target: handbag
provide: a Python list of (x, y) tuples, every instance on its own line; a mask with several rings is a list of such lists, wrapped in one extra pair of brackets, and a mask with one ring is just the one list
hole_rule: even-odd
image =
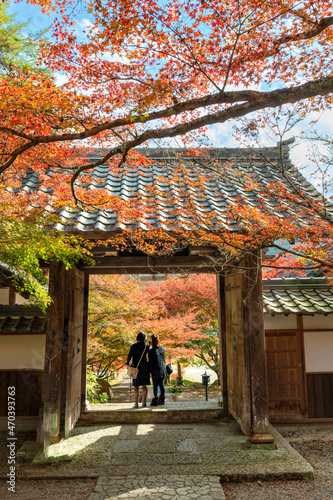
[(137, 365), (137, 367), (131, 366), (129, 365), (127, 368), (127, 374), (129, 378), (136, 379), (138, 374), (139, 370), (138, 368), (142, 358), (146, 350), (146, 345), (145, 348), (143, 352)]
[(127, 374), (129, 378), (136, 379), (138, 374), (139, 369), (133, 366), (128, 366), (127, 369)]
[(166, 371), (168, 376), (169, 375), (173, 373), (172, 365), (171, 364), (167, 364), (166, 367)]

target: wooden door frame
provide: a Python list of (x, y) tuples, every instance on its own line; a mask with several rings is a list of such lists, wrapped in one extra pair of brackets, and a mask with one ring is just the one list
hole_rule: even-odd
[(47, 312), (46, 332), (45, 355), (42, 393), (43, 409), (42, 435), (38, 437), (44, 443), (44, 455), (47, 456), (48, 450), (48, 446), (59, 440), (61, 413), (61, 399), (64, 388), (62, 384), (62, 371), (65, 315), (65, 271), (64, 264), (60, 262), (51, 262), (50, 266), (49, 281), (49, 291), (52, 301), (48, 307)]
[[(242, 427), (246, 434), (251, 434), (252, 442), (272, 442), (273, 440), (268, 431), (268, 416), (264, 340), (263, 317), (262, 281), (260, 267), (260, 255), (256, 253), (247, 255), (240, 264), (246, 269), (242, 283), (242, 299), (245, 304), (242, 308), (244, 344), (244, 358), (246, 362), (245, 378), (243, 382), (248, 388), (246, 392), (247, 403), (249, 410), (246, 424)], [(225, 313), (228, 303), (226, 281), (225, 277), (207, 266), (204, 271), (214, 273), (217, 277), (219, 329), (220, 367), (221, 372), (222, 392), (224, 408), (229, 411), (228, 404), (228, 395), (230, 387), (230, 379), (228, 382), (227, 342)], [(69, 273), (76, 273), (76, 269), (84, 273), (84, 286), (82, 328), (82, 362), (80, 382), (80, 412), (85, 409), (86, 387), (87, 328), (88, 312), (88, 290), (90, 274), (107, 274), (107, 267), (114, 261), (108, 258), (107, 266), (102, 269), (74, 268)], [(62, 342), (62, 349), (64, 340), (65, 302), (65, 288), (64, 281), (58, 290), (50, 283), (50, 292), (54, 305), (48, 310), (49, 322), (58, 322), (58, 340)], [(53, 312), (56, 304), (60, 305), (61, 319), (55, 320)], [(137, 274), (144, 274), (146, 269), (143, 261), (141, 269), (137, 267), (129, 270)], [(75, 308), (71, 299), (69, 305), (69, 317), (73, 321)], [(60, 416), (58, 416), (56, 426), (52, 432), (54, 436), (59, 435), (60, 427)], [(121, 275), (128, 269), (119, 266), (111, 271)], [(62, 367), (58, 360), (57, 368), (60, 381), (62, 372), (67, 366)], [(46, 424), (50, 411), (44, 412), (45, 422), (44, 428), (50, 433)], [(57, 390), (57, 398), (65, 388), (58, 385)], [(50, 334), (47, 338), (47, 352), (50, 352)], [(69, 383), (67, 379), (66, 404), (69, 397), (68, 391)], [(186, 269), (186, 260), (182, 257), (181, 263)], [(51, 263), (51, 269), (55, 268), (60, 263)], [(70, 426), (66, 424), (66, 433), (70, 433)], [(179, 265), (179, 258), (175, 258), (175, 266)], [(189, 257), (189, 267), (193, 262), (193, 258)], [(68, 349), (67, 361), (69, 363), (70, 349)], [(72, 293), (72, 280), (68, 291)], [(65, 421), (68, 421), (68, 408), (67, 408)], [(172, 260), (168, 259), (167, 265), (172, 265)], [(57, 402), (57, 413), (61, 403)], [(165, 259), (161, 259), (162, 264), (166, 265)], [(126, 261), (120, 260), (123, 267)], [(158, 267), (158, 262), (156, 258), (156, 267)], [(44, 398), (44, 405), (48, 402)], [(158, 272), (162, 272), (162, 266)], [(54, 271), (50, 271), (53, 277)]]
[[(73, 266), (69, 273), (70, 277), (69, 282), (69, 316), (68, 339), (66, 391), (65, 416), (65, 426), (64, 428), (65, 436), (67, 438), (81, 414), (82, 398), (82, 358), (84, 323), (84, 310), (85, 292), (84, 288), (85, 280), (85, 272)], [(77, 321), (77, 313), (79, 309), (81, 325)]]
[[(269, 433), (266, 362), (265, 357), (265, 337), (263, 307), (263, 293), (262, 289), (261, 258), (260, 253), (256, 252), (248, 255), (240, 262), (238, 270), (226, 274), (225, 280), (219, 279), (219, 286), (224, 285), (225, 294), (220, 289), (219, 302), (225, 301), (219, 307), (219, 313), (225, 312), (224, 324), (220, 318), (221, 330), (220, 334), (222, 350), (225, 341), (227, 355), (226, 366), (227, 370), (226, 379), (229, 401), (229, 412), (239, 423), (243, 432), (248, 435), (252, 443), (271, 443), (275, 440)], [(242, 401), (238, 405), (236, 396), (235, 405), (231, 405), (233, 396), (233, 381), (230, 377), (232, 363), (237, 363), (237, 358), (232, 362), (233, 356), (231, 349), (238, 350), (240, 358), (239, 372), (242, 376)], [(238, 299), (242, 302), (237, 333), (230, 341), (230, 337), (227, 311), (231, 307), (236, 292), (240, 294)], [(233, 282), (237, 272), (239, 277)], [(240, 339), (235, 338), (240, 335)]]

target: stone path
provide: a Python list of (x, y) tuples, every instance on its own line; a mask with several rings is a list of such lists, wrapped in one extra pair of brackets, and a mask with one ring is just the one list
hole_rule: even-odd
[(192, 475), (188, 476), (176, 475), (156, 475), (152, 476), (116, 476), (110, 477), (104, 476), (100, 477), (94, 490), (88, 500), (122, 500), (126, 499), (163, 500), (223, 500), (225, 497), (220, 482), (219, 477), (214, 476)]
[[(69, 437), (49, 447), (49, 453), (47, 458), (37, 455), (32, 462), (18, 461), (16, 471), (18, 479), (39, 478), (73, 478), (104, 477), (97, 483), (101, 490), (94, 492), (100, 494), (95, 499), (109, 498), (108, 489), (104, 490), (104, 486), (112, 489), (115, 484), (124, 488), (113, 492), (114, 498), (124, 498), (134, 490), (137, 498), (161, 498), (161, 486), (168, 486), (164, 493), (175, 500), (181, 497), (179, 489), (183, 488), (187, 478), (203, 478), (199, 484), (187, 485), (187, 495), (197, 495), (195, 487), (202, 485), (208, 486), (219, 481), (236, 481), (309, 479), (313, 479), (313, 468), (287, 442), (277, 431), (270, 427), (270, 432), (275, 438), (275, 445), (251, 445), (235, 421), (230, 420), (213, 423), (197, 424), (132, 424), (92, 426), (75, 428)], [(179, 477), (180, 488), (166, 482), (171, 477)], [(139, 482), (143, 477), (154, 480), (146, 492), (147, 485)], [(8, 471), (5, 464), (0, 477), (5, 478)], [(206, 499), (216, 500), (211, 491)], [(156, 482), (156, 473), (162, 478)], [(138, 496), (137, 488), (143, 496)], [(199, 499), (206, 496), (200, 493)]]

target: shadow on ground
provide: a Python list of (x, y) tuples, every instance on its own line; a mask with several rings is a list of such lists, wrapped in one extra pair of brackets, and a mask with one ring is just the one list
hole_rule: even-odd
[(50, 447), (48, 461), (40, 461), (40, 457), (36, 457), (32, 463), (17, 463), (17, 477), (97, 477), (102, 475), (115, 476), (132, 475), (136, 475), (139, 467), (142, 475), (164, 474), (176, 474), (189, 475), (198, 474), (219, 476), (225, 481), (284, 479), (312, 478), (313, 472), (311, 467), (287, 442), (278, 432), (271, 428), (271, 432), (275, 438), (277, 449), (248, 447), (247, 437), (242, 434), (236, 421), (229, 420), (208, 424), (138, 424), (104, 425), (93, 427), (77, 427), (70, 437)]

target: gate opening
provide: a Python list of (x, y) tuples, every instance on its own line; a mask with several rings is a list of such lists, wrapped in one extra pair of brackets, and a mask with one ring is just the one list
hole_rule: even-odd
[[(127, 376), (127, 358), (131, 345), (135, 343), (137, 335), (140, 331), (147, 333), (147, 353), (152, 334), (157, 334), (165, 351), (165, 362), (172, 367), (173, 373), (165, 377), (165, 408), (198, 408), (207, 403), (216, 407), (221, 403), (221, 394), (216, 274), (192, 274), (152, 274), (129, 275), (125, 274), (91, 275), (89, 279), (89, 289), (86, 400), (87, 410), (115, 410), (132, 408), (134, 404), (134, 393), (133, 380)], [(147, 408), (154, 398), (152, 376), (148, 388)], [(139, 407), (142, 406), (143, 390), (139, 387)]]

